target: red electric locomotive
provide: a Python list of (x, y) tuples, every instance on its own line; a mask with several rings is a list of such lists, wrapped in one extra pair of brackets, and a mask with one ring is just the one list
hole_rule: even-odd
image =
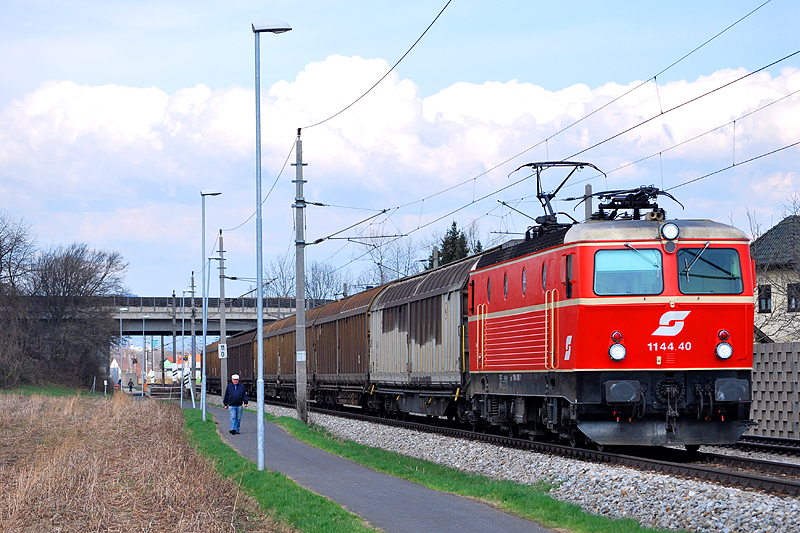
[[(473, 257), (391, 283), (308, 312), (306, 336), (309, 397), (321, 405), (350, 404), (391, 416), (419, 415), (446, 416), (485, 430), (497, 430), (538, 438), (602, 445), (685, 445), (735, 443), (749, 423), (755, 277), (746, 234), (729, 226), (703, 220), (668, 220), (656, 201), (659, 195), (669, 195), (652, 187), (595, 194), (603, 202), (586, 223), (560, 224), (550, 202), (577, 169), (594, 166), (587, 163), (547, 162), (527, 165), (536, 172), (538, 196), (546, 210), (522, 240), (510, 242)], [(294, 316), (264, 327), (265, 390), (267, 395), (293, 400), (295, 383)], [(243, 357), (229, 359), (228, 371), (254, 376), (255, 331), (231, 340)], [(572, 169), (553, 194), (542, 192), (541, 172), (557, 166)], [(213, 374), (216, 349), (208, 350)]]
[(559, 437), (574, 444), (587, 440), (602, 445), (683, 445), (690, 449), (703, 444), (734, 443), (749, 423), (755, 276), (746, 234), (732, 227), (705, 220), (667, 220), (655, 201), (664, 192), (651, 187), (597, 194), (603, 202), (590, 221), (580, 224), (559, 224), (550, 203), (555, 194), (541, 192), (541, 171), (554, 167), (573, 167), (557, 192), (577, 169), (594, 166), (587, 163), (547, 162), (525, 165), (536, 171), (539, 197), (546, 210), (523, 240), (482, 255), (469, 277), (469, 383), (466, 390), (471, 405), (459, 407), (460, 415), (476, 425), (489, 425), (535, 437)]

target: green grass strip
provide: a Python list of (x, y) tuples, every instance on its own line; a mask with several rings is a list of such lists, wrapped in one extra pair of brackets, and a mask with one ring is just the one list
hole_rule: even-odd
[[(20, 385), (5, 389), (0, 389), (0, 394), (30, 396), (49, 396), (53, 397), (78, 396), (87, 394), (75, 388), (59, 385), (46, 383), (38, 385)], [(102, 389), (99, 394), (103, 394)]]
[(263, 511), (274, 519), (286, 523), (303, 532), (310, 533), (376, 533), (360, 517), (347, 511), (335, 502), (301, 487), (283, 474), (266, 471), (258, 471), (255, 463), (242, 457), (232, 448), (222, 441), (212, 420), (203, 423), (201, 410), (184, 409), (188, 437), (201, 454), (212, 459), (218, 472), (238, 484), (259, 503)]
[(612, 519), (586, 513), (577, 505), (554, 500), (548, 493), (550, 487), (544, 483), (527, 485), (506, 481), (495, 480), (378, 448), (370, 447), (335, 437), (319, 426), (306, 426), (296, 419), (287, 417), (276, 418), (266, 415), (267, 419), (275, 422), (287, 429), (291, 435), (309, 444), (378, 471), (414, 482), (428, 488), (483, 500), (507, 512), (535, 521), (548, 528), (558, 528), (581, 533), (625, 533), (650, 532), (654, 530), (643, 527), (634, 519)]

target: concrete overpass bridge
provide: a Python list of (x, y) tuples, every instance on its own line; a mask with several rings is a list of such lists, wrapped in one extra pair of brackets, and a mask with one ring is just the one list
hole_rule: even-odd
[[(171, 336), (173, 332), (173, 316), (174, 314), (177, 335), (181, 335), (181, 323), (185, 316), (185, 334), (189, 334), (192, 315), (194, 314), (196, 334), (202, 334), (202, 298), (195, 297), (193, 306), (191, 298), (174, 297), (174, 308), (172, 297), (152, 297), (117, 296), (105, 298), (109, 308), (117, 309), (116, 316), (121, 322), (122, 336), (160, 335)], [(257, 313), (256, 298), (226, 299), (225, 312), (226, 333), (230, 335), (255, 328), (257, 324)], [(265, 324), (295, 313), (295, 300), (291, 298), (264, 298), (263, 316)], [(220, 335), (220, 298), (208, 298), (208, 336)], [(309, 309), (319, 302), (307, 301)]]

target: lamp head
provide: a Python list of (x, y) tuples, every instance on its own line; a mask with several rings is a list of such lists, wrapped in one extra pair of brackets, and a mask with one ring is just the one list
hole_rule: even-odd
[(258, 22), (250, 24), (254, 33), (284, 33), (292, 30), (291, 26), (286, 22), (278, 20), (270, 20), (266, 21)]
[(216, 190), (204, 190), (206, 191), (201, 190), (201, 196), (214, 196), (221, 195), (221, 192), (220, 192)]

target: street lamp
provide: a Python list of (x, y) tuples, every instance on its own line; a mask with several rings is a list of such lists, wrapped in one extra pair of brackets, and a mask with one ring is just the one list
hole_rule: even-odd
[(206, 282), (206, 270), (205, 233), (205, 196), (217, 196), (221, 194), (219, 191), (212, 190), (201, 191), (202, 205), (202, 235), (201, 240), (202, 262), (202, 306), (203, 315), (202, 319), (203, 335), (202, 360), (201, 396), (202, 418), (205, 422), (207, 418), (206, 391), (206, 346), (207, 324), (207, 305)]
[[(122, 308), (119, 308), (120, 314), (120, 351), (119, 349), (120, 357), (120, 373), (122, 372), (123, 362), (122, 338), (122, 313), (123, 311), (127, 312), (129, 309), (126, 307)], [(122, 377), (120, 374), (120, 380)], [(120, 389), (122, 388), (120, 383)], [(129, 367), (131, 370), (133, 368)]]
[(258, 471), (264, 471), (264, 391), (263, 368), (263, 286), (262, 228), (261, 169), (261, 127), (260, 104), (260, 33), (283, 33), (293, 29), (286, 22), (275, 20), (251, 24), (252, 30), (255, 35), (255, 94), (256, 116), (256, 232), (257, 280), (257, 436)]
[(142, 398), (145, 394), (146, 366), (146, 338), (145, 319), (151, 317), (148, 315), (142, 315), (143, 327), (142, 326), (143, 333), (143, 342), (142, 365)]

